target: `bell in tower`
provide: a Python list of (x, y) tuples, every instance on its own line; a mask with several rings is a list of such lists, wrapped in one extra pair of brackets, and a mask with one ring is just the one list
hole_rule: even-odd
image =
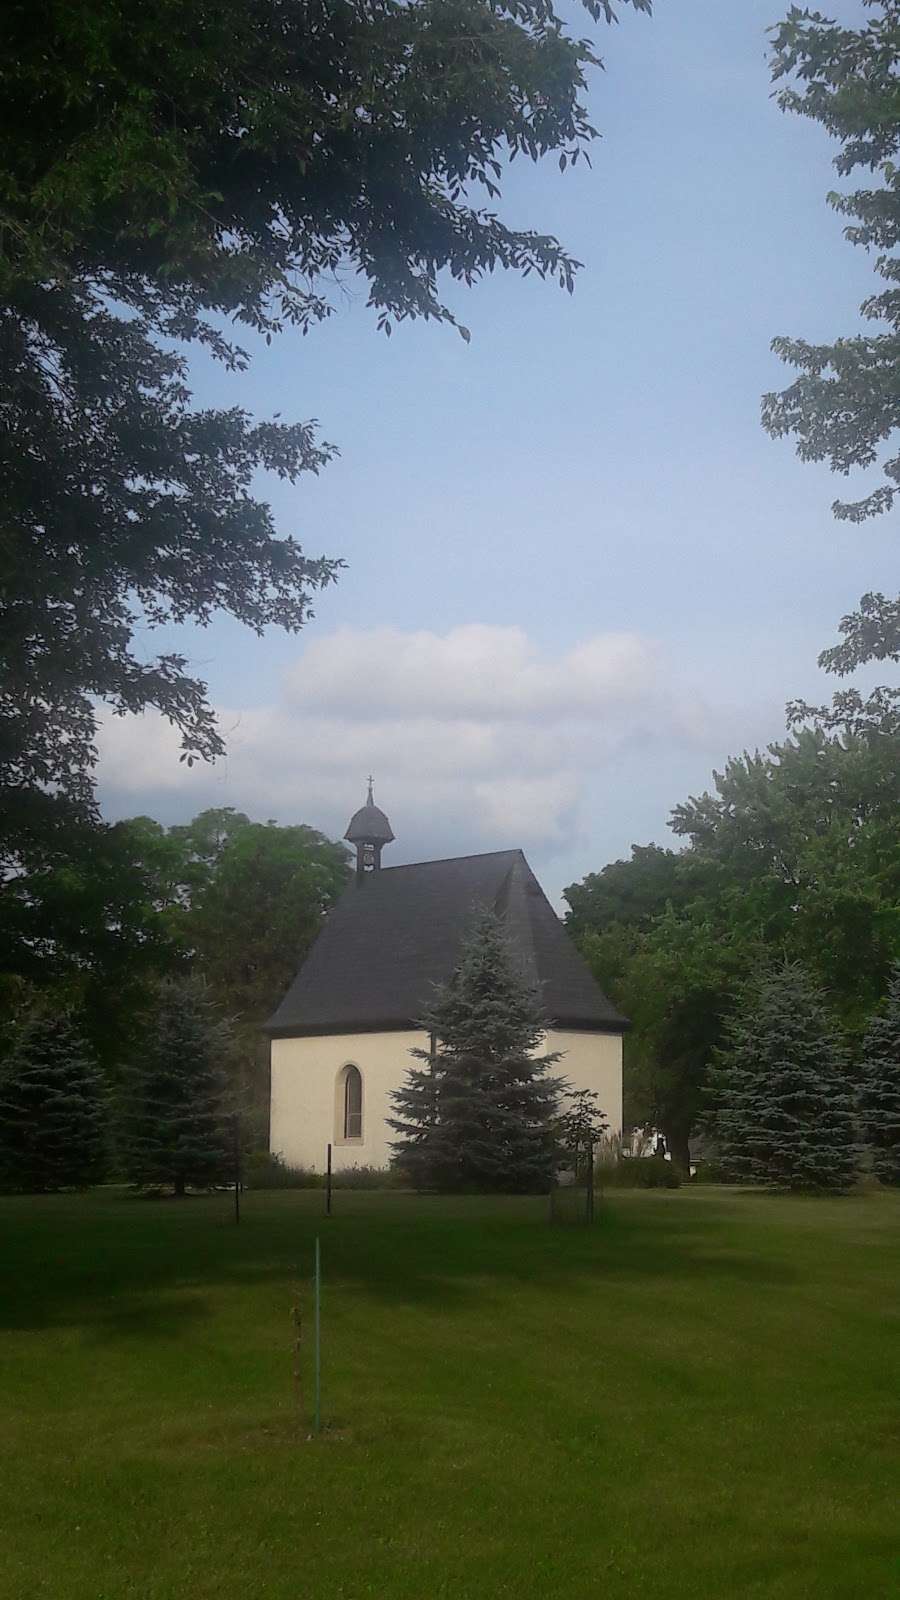
[(388, 818), (373, 802), (373, 778), (368, 779), (368, 792), (366, 804), (353, 815), (344, 838), (356, 847), (357, 857), (357, 876), (360, 881), (369, 873), (381, 870), (381, 852), (384, 845), (394, 841), (394, 836)]

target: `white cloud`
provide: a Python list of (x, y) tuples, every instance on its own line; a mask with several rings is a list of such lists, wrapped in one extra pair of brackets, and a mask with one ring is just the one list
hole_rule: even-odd
[(324, 706), (354, 718), (385, 713), (445, 720), (490, 719), (537, 721), (548, 717), (597, 712), (639, 701), (657, 675), (653, 650), (636, 634), (612, 633), (596, 636), (555, 659), (545, 657), (521, 628), (468, 624), (442, 635), (423, 630), (408, 632), (386, 627), (363, 632), (346, 628), (326, 637), (314, 639), (287, 678), (287, 696), (292, 705), (315, 711)]
[(576, 809), (579, 793), (578, 777), (574, 772), (565, 771), (558, 774), (494, 779), (473, 785), (473, 796), (485, 829), (498, 838), (521, 844), (535, 842), (555, 844), (565, 837), (569, 823)]
[(115, 814), (144, 809), (189, 815), (207, 804), (231, 804), (258, 817), (308, 821), (335, 835), (342, 832), (351, 809), (361, 800), (365, 774), (375, 771), (378, 797), (391, 816), (399, 839), (395, 859), (522, 844), (554, 852), (583, 830), (579, 812), (591, 782), (615, 786), (618, 758), (638, 748), (660, 759), (671, 746), (725, 748), (722, 716), (686, 685), (678, 688), (653, 642), (631, 633), (600, 633), (555, 656), (545, 652), (520, 628), (473, 624), (446, 632), (345, 629), (312, 639), (285, 677), (283, 696), (277, 703), (248, 709), (218, 708), (229, 754), (212, 769), (180, 764), (178, 735), (158, 717), (104, 718), (101, 736), (100, 793)]

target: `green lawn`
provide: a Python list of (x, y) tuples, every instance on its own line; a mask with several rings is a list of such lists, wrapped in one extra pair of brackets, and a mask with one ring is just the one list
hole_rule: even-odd
[[(246, 1195), (242, 1226), (232, 1226), (227, 1197), (146, 1203), (116, 1194), (3, 1201), (1, 1592), (2, 1600), (213, 1600), (580, 1600), (628, 1597), (886, 1600), (897, 1595), (900, 1195), (880, 1192), (820, 1201), (711, 1190), (615, 1194), (604, 1202), (595, 1228), (548, 1228), (540, 1202), (339, 1193), (340, 1216), (322, 1220), (320, 1192)], [(324, 1253), (324, 1436), (311, 1442), (292, 1393), (290, 1311), (301, 1282), (305, 1310), (315, 1232)]]

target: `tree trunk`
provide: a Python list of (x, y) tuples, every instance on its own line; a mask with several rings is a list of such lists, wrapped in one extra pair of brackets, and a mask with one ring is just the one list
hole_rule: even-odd
[(184, 1197), (185, 1193), (185, 1178), (181, 1175), (176, 1175), (174, 1182), (174, 1195), (177, 1197)]
[(690, 1177), (690, 1160), (689, 1133), (682, 1128), (672, 1128), (668, 1127), (664, 1129), (669, 1152), (671, 1156), (673, 1165), (677, 1167), (685, 1178)]

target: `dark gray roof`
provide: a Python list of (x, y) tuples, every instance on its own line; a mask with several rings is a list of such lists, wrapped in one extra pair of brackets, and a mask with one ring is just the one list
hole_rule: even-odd
[(457, 963), (462, 942), (479, 907), (492, 907), (503, 921), (527, 976), (539, 989), (548, 1019), (561, 1027), (619, 1032), (629, 1025), (603, 994), (543, 893), (521, 851), (513, 850), (382, 869), (354, 881), (336, 904), (289, 991), (265, 1027), (274, 1036), (361, 1032), (415, 1026), (432, 997), (435, 984), (449, 980)]

